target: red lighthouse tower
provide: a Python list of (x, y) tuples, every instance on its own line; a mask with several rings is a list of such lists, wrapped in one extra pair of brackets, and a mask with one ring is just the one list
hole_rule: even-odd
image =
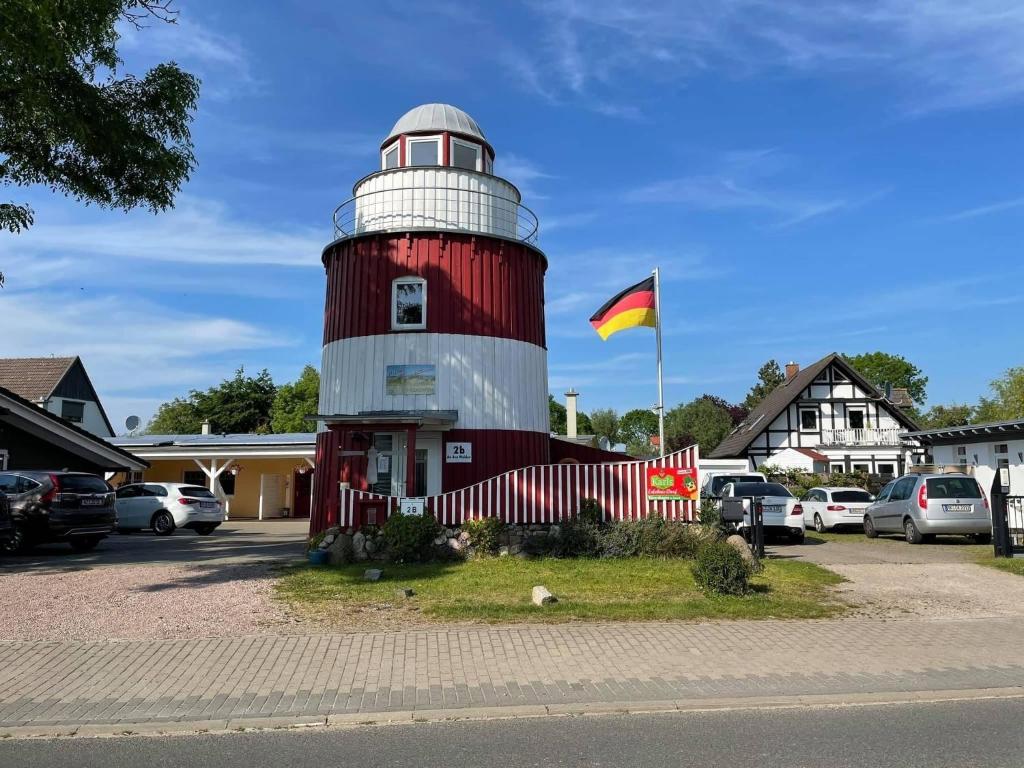
[(380, 168), (355, 184), (352, 197), (334, 211), (335, 238), (322, 252), (327, 281), (319, 412), (322, 425), (317, 444), (316, 518), (332, 522), (340, 481), (353, 488), (395, 496), (430, 496), (457, 489), (519, 467), (550, 462), (550, 445), (544, 309), (545, 256), (537, 245), (538, 223), (514, 185), (492, 173), (495, 151), (474, 119), (449, 104), (426, 104), (402, 115), (380, 146)]

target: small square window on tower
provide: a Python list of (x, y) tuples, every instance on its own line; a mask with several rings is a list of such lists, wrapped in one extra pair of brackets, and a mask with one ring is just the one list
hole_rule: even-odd
[(397, 278), (393, 283), (392, 294), (392, 330), (417, 330), (426, 328), (426, 280), (416, 277)]

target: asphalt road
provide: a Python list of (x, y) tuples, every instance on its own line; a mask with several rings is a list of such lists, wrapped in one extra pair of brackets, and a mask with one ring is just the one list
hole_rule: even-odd
[(0, 555), (0, 572), (53, 571), (121, 565), (148, 565), (166, 563), (240, 564), (262, 562), (286, 562), (303, 557), (309, 520), (274, 520), (270, 521), (227, 521), (209, 536), (200, 536), (189, 530), (178, 530), (169, 536), (157, 536), (148, 531), (125, 535), (115, 534), (103, 540), (93, 552), (75, 554), (65, 542), (40, 545), (25, 555)]
[(642, 766), (646, 768), (726, 765), (737, 768), (758, 768), (818, 766), (832, 768), (937, 768), (969, 766), (1018, 767), (1024, 763), (1024, 698), (944, 703), (650, 715), (602, 716), (399, 725), (340, 729), (289, 730), (198, 736), (105, 738), (46, 741), (14, 740), (0, 743), (0, 765), (25, 768), (73, 764), (76, 768), (122, 768), (184, 766), (215, 768), (358, 766), (481, 768), (488, 766)]

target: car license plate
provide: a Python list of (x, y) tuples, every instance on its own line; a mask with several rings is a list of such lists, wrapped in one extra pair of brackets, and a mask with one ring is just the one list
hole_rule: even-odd
[(784, 507), (780, 505), (765, 505), (763, 508), (763, 513), (780, 513), (783, 511)]
[(218, 502), (201, 502), (200, 504), (201, 508), (208, 509), (216, 508), (218, 506)]
[(943, 506), (946, 512), (957, 512), (961, 513), (966, 512), (971, 512), (974, 506), (970, 504), (948, 504)]
[(80, 499), (80, 504), (83, 506), (102, 506), (104, 502), (103, 498), (88, 497)]

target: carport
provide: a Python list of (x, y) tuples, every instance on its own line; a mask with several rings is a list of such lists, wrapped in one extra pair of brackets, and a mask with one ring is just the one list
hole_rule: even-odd
[(223, 501), (230, 519), (272, 519), (288, 517), (308, 517), (314, 484), (315, 433), (262, 434), (150, 435), (116, 438), (117, 445), (129, 449), (151, 463), (147, 472), (115, 477), (115, 484), (131, 481), (180, 482), (207, 487)]

